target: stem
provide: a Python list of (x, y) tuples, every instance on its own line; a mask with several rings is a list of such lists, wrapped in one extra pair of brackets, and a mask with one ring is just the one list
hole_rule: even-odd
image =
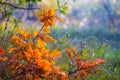
[(41, 8), (27, 8), (16, 6), (10, 3), (2, 2), (0, 2), (1, 5), (8, 5), (14, 8), (18, 9), (29, 10), (39, 9)]

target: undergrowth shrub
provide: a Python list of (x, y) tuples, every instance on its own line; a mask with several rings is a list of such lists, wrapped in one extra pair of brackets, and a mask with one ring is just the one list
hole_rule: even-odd
[(97, 60), (93, 61), (87, 61), (83, 60), (81, 56), (79, 55), (80, 53), (74, 47), (71, 52), (69, 49), (66, 49), (67, 52), (71, 60), (71, 62), (69, 65), (69, 72), (65, 72), (61, 70), (60, 66), (57, 66), (56, 64), (58, 59), (62, 57), (60, 51), (56, 50), (50, 51), (50, 48), (46, 48), (47, 44), (47, 42), (56, 43), (56, 40), (49, 34), (51, 33), (50, 28), (55, 25), (56, 21), (57, 20), (61, 22), (63, 21), (62, 19), (58, 17), (54, 9), (50, 9), (48, 10), (42, 10), (42, 13), (40, 14), (35, 14), (40, 18), (40, 22), (44, 23), (43, 24), (42, 28), (38, 31), (34, 31), (34, 33), (33, 34), (26, 30), (22, 30), (19, 26), (18, 31), (18, 33), (17, 34), (12, 36), (11, 38), (11, 42), (12, 46), (9, 50), (10, 51), (3, 50), (5, 49), (1, 47), (0, 50), (0, 76), (1, 80), (37, 80), (41, 79), (52, 80), (70, 80), (71, 78), (71, 77), (75, 79), (81, 78), (82, 80), (86, 80), (90, 73), (101, 71), (95, 67), (105, 62), (105, 60), (101, 58)]

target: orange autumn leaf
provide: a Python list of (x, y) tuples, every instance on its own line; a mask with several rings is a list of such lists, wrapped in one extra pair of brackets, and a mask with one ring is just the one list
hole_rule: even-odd
[(37, 58), (41, 58), (42, 54), (39, 50), (40, 49), (34, 49), (33, 53), (34, 52), (35, 53), (31, 56), (34, 56), (37, 60)]
[(44, 39), (46, 42), (50, 42), (55, 43), (57, 42), (54, 38), (48, 35), (44, 35)]
[(40, 39), (38, 41), (38, 47), (45, 47), (47, 45), (44, 40)]
[(92, 64), (88, 62), (83, 62), (81, 65), (81, 69), (86, 69), (92, 67)]
[(31, 33), (30, 35), (29, 31), (25, 31), (23, 35), (24, 39), (27, 40), (31, 38)]
[(48, 14), (52, 16), (55, 16), (56, 14), (54, 9), (53, 8), (49, 10), (48, 9)]
[(39, 66), (40, 67), (44, 69), (46, 71), (51, 72), (52, 70), (52, 66), (51, 68), (52, 65), (48, 62), (50, 61), (44, 60), (37, 60), (36, 62)]
[(8, 57), (0, 57), (0, 61), (4, 62), (4, 61), (8, 60)]
[(82, 64), (80, 66), (81, 69), (85, 69), (97, 66), (105, 62), (105, 60), (101, 58), (93, 62), (89, 62), (85, 61), (87, 62), (82, 62)]
[(42, 47), (40, 51), (42, 54), (42, 56), (47, 57), (48, 57), (49, 53), (49, 49), (43, 48)]
[(29, 31), (25, 31), (20, 28), (18, 28), (19, 35), (20, 33), (24, 38), (26, 40), (30, 38), (31, 38), (31, 33), (30, 35)]
[(106, 62), (105, 61), (105, 60), (101, 58), (93, 62), (92, 63), (93, 66), (99, 65)]
[(18, 49), (15, 47), (11, 48), (10, 48), (9, 52), (10, 54), (14, 51)]
[(11, 41), (11, 42), (15, 43), (19, 45), (21, 45), (25, 42), (18, 36), (12, 36)]
[(55, 50), (51, 53), (50, 54), (49, 56), (55, 58), (60, 58), (61, 56), (60, 51)]
[(22, 30), (19, 26), (18, 31), (22, 36), (24, 34), (24, 30)]
[(59, 18), (56, 14), (54, 9), (49, 9), (48, 11), (44, 11), (43, 14), (37, 14), (36, 16), (40, 17), (41, 22), (45, 23), (44, 24), (44, 25), (49, 26), (54, 26), (56, 21), (55, 22), (56, 19), (60, 21), (61, 21), (63, 20)]
[(77, 53), (76, 48), (73, 48), (72, 50), (74, 54), (75, 57), (76, 54)]
[(38, 31), (34, 31), (33, 36), (33, 37), (38, 38), (39, 36), (39, 32)]
[(52, 32), (50, 30), (49, 27), (45, 26), (44, 26), (43, 28), (44, 34), (48, 34)]
[(73, 59), (71, 51), (68, 49), (66, 49), (67, 52), (71, 60)]

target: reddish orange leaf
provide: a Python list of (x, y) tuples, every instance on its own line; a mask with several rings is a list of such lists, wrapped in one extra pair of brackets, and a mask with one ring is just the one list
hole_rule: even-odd
[(71, 51), (68, 49), (66, 49), (66, 51), (68, 54), (71, 60), (73, 59)]
[(5, 53), (4, 49), (0, 48), (0, 56), (4, 55)]
[(101, 58), (97, 60), (92, 63), (94, 67), (95, 66), (106, 62), (105, 61), (105, 60)]
[(92, 67), (92, 64), (88, 62), (83, 62), (81, 66), (81, 69), (86, 69)]
[(72, 50), (74, 54), (75, 55), (76, 55), (76, 51), (77, 53), (76, 48), (73, 48)]

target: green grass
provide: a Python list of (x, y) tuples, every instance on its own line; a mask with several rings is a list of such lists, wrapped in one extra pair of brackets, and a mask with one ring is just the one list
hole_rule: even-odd
[[(65, 50), (65, 48), (69, 48), (71, 49), (76, 46), (79, 52), (84, 46), (84, 50), (83, 55), (81, 55), (83, 59), (88, 60), (94, 60), (98, 58), (104, 58), (106, 61), (106, 63), (100, 66), (102, 68), (102, 72), (98, 73), (92, 73), (94, 74), (90, 76), (89, 75), (88, 80), (120, 80), (120, 47), (120, 32), (110, 32), (112, 31), (106, 28), (96, 28), (98, 29), (92, 28), (86, 28), (80, 29), (71, 27), (68, 29), (64, 29), (59, 27), (58, 29), (57, 27), (52, 29), (52, 34), (51, 34), (54, 38), (58, 40), (58, 43), (54, 45), (50, 45), (51, 48), (58, 48), (60, 50), (61, 50), (63, 56), (61, 60), (60, 59), (58, 65), (60, 65), (64, 71), (68, 71), (68, 63), (70, 63), (70, 60)], [(58, 46), (56, 47), (56, 45), (60, 45)]]

